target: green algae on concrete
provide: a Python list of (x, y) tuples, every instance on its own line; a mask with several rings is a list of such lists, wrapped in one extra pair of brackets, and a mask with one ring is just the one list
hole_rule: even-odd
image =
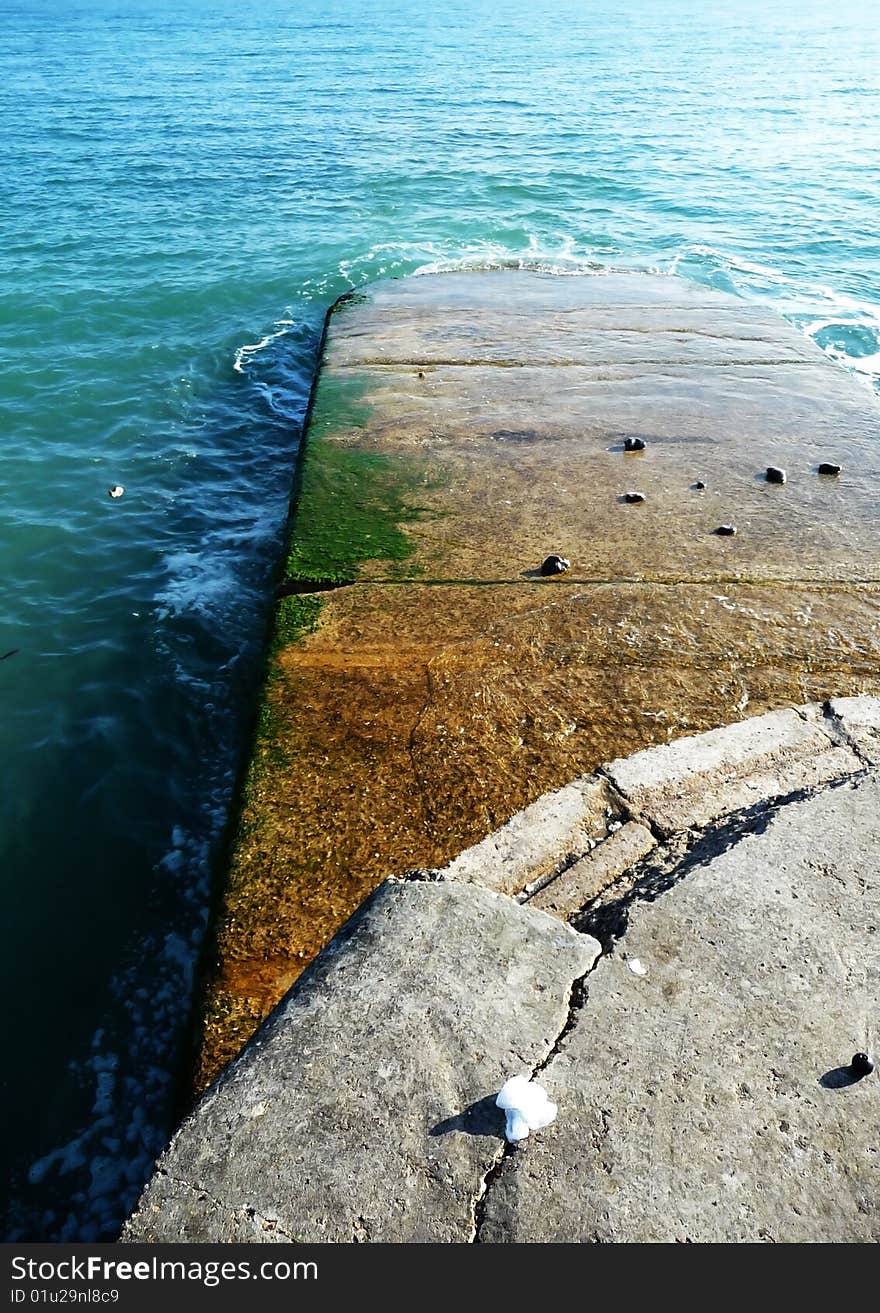
[(376, 380), (359, 371), (324, 371), (316, 388), (299, 476), (292, 536), (286, 567), (287, 579), (301, 582), (350, 583), (369, 561), (393, 578), (410, 578), (421, 574), (421, 567), (408, 564), (414, 549), (406, 527), (438, 512), (423, 504), (425, 495), (443, 485), (441, 472), (418, 454), (381, 451), (366, 435), (374, 415), (372, 396)]
[(321, 597), (314, 595), (299, 596), (291, 595), (280, 599), (276, 607), (271, 645), (273, 655), (307, 635), (316, 631), (319, 622), (321, 607)]
[(396, 462), (387, 454), (345, 446), (330, 440), (310, 436), (305, 454), (293, 539), (285, 568), (289, 580), (352, 583), (362, 565), (368, 561), (381, 561), (393, 576), (402, 577), (416, 573), (403, 564), (413, 555), (413, 546), (403, 526), (420, 520), (428, 511), (413, 501), (421, 481), (423, 487), (428, 476), (413, 471), (414, 461)]
[[(787, 704), (880, 690), (880, 413), (877, 401), (786, 323), (737, 299), (672, 278), (617, 274), (562, 278), (512, 271), (434, 276), (377, 285), (330, 322), (292, 529), (290, 572), (293, 581), (352, 585), (323, 592), (304, 626), (298, 604), (280, 614), (266, 702), (270, 710), (226, 891), (202, 1048), (203, 1080), (222, 1065), (371, 889), (389, 873), (442, 865), (526, 804), (614, 757)], [(572, 560), (568, 574), (543, 580), (537, 567), (554, 550)], [(763, 474), (770, 463), (788, 469), (785, 486), (769, 486)], [(634, 433), (647, 439), (643, 454), (624, 454), (623, 438)], [(822, 459), (843, 464), (839, 480), (817, 475)], [(738, 525), (736, 538), (718, 538), (713, 531), (727, 521)], [(641, 506), (622, 501), (631, 487), (646, 493)]]

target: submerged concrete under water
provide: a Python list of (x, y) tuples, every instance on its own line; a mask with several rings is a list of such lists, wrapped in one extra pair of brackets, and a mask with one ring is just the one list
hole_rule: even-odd
[[(292, 595), (280, 600), (260, 722), (217, 934), (217, 962), (205, 1003), (200, 1080), (205, 1084), (236, 1051), (367, 893), (389, 874), (441, 865), (532, 800), (614, 757), (787, 704), (880, 690), (880, 404), (793, 328), (761, 308), (675, 278), (635, 274), (556, 277), (514, 270), (440, 275), (375, 285), (333, 310), (306, 441), (287, 572)], [(540, 562), (553, 551), (571, 560), (567, 573), (544, 579)], [(786, 470), (785, 485), (766, 481), (770, 465)], [(817, 473), (826, 460), (842, 466), (839, 478)], [(643, 452), (623, 450), (632, 436), (645, 440)], [(296, 584), (327, 590), (298, 597)]]

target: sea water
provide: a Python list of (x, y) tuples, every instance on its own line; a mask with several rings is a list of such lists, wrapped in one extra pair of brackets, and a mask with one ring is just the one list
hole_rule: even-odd
[(880, 14), (875, 5), (822, 0), (508, 0), (250, 0), (4, 0), (0, 12), (0, 431), (0, 878), (3, 895), (2, 1180), (8, 1181), (8, 1236), (112, 1239), (170, 1131), (184, 1087), (192, 986), (233, 781), (252, 715), (261, 648), (322, 317), (335, 296), (370, 279), (470, 266), (525, 266), (574, 277), (598, 264), (678, 274), (778, 309), (869, 388), (880, 380)]

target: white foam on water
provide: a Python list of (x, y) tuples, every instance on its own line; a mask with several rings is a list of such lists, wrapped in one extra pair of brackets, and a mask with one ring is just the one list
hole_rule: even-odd
[(250, 361), (251, 357), (258, 354), (265, 349), (273, 342), (287, 335), (296, 324), (295, 320), (285, 317), (274, 321), (273, 327), (274, 331), (265, 334), (258, 342), (239, 346), (235, 352), (233, 369), (243, 375), (246, 371), (246, 366)]
[(38, 1187), (55, 1175), (66, 1178), (78, 1172), (76, 1189), (64, 1192), (69, 1212), (62, 1218), (46, 1212), (40, 1227), (56, 1241), (88, 1241), (106, 1237), (119, 1226), (120, 1206), (129, 1211), (167, 1137), (167, 1128), (155, 1120), (151, 1110), (163, 1107), (173, 1078), (168, 1066), (168, 1039), (177, 1031), (191, 996), (194, 970), (205, 931), (209, 886), (209, 840), (218, 836), (225, 819), (225, 789), (215, 780), (207, 800), (204, 833), (191, 833), (175, 825), (168, 856), (182, 857), (188, 876), (180, 891), (178, 923), (186, 925), (186, 933), (172, 929), (160, 942), (140, 944), (138, 959), (110, 984), (113, 993), (124, 1000), (127, 1023), (123, 1036), (124, 1056), (108, 1046), (108, 1034), (103, 1026), (94, 1033), (90, 1057), (75, 1066), (82, 1081), (94, 1085), (91, 1118), (76, 1134), (31, 1165), (27, 1180)]
[(540, 242), (534, 235), (530, 235), (525, 249), (517, 251), (498, 243), (476, 243), (459, 254), (441, 254), (418, 265), (413, 271), (414, 277), (440, 273), (487, 269), (513, 269), (545, 273), (558, 276), (578, 276), (583, 274), (601, 272), (605, 266), (590, 252), (579, 250), (573, 238), (560, 235), (558, 245), (552, 246)]
[[(818, 346), (830, 359), (846, 368), (873, 390), (880, 390), (880, 304), (839, 291), (828, 284), (800, 279), (740, 255), (702, 244), (689, 244), (674, 254), (670, 260), (653, 265), (653, 271), (681, 275), (683, 266), (691, 265), (697, 274), (711, 277), (720, 273), (735, 292), (747, 298), (764, 300)], [(856, 329), (862, 340), (867, 339), (869, 349), (864, 353), (842, 340)]]
[[(343, 278), (349, 291), (377, 278), (402, 275), (425, 276), (439, 273), (519, 268), (568, 278), (623, 269), (673, 276), (693, 277), (698, 281), (718, 281), (719, 275), (727, 289), (749, 300), (764, 300), (822, 349), (824, 353), (875, 389), (880, 389), (880, 304), (838, 291), (828, 284), (805, 281), (753, 259), (701, 243), (688, 243), (670, 257), (627, 255), (607, 243), (588, 246), (562, 231), (543, 239), (531, 233), (519, 248), (488, 240), (463, 244), (387, 242), (375, 244), (359, 255), (340, 262), (336, 279), (329, 277), (311, 282), (308, 295), (319, 298), (338, 294), (338, 278)], [(837, 342), (821, 340), (823, 334), (844, 333), (857, 328), (870, 335), (877, 348), (862, 354)]]

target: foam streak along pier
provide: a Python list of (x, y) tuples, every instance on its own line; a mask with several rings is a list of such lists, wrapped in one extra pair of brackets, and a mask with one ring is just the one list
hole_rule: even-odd
[[(324, 944), (384, 877), (413, 868), (439, 867), (549, 790), (557, 790), (613, 758), (773, 708), (844, 694), (880, 692), (880, 440), (876, 401), (792, 328), (761, 308), (677, 279), (622, 274), (570, 277), (501, 271), (442, 275), (375, 285), (333, 311), (304, 454), (287, 571), (289, 595), (280, 600), (261, 720), (218, 936), (218, 969), (207, 1000), (201, 1071), (206, 1082), (231, 1058)], [(566, 574), (543, 580), (537, 570), (550, 551), (572, 560)], [(784, 487), (766, 482), (770, 464), (787, 471)], [(838, 479), (817, 473), (823, 460), (843, 466)], [(644, 451), (625, 452), (626, 437), (643, 438)], [(721, 524), (735, 524), (736, 537), (717, 536)]]

